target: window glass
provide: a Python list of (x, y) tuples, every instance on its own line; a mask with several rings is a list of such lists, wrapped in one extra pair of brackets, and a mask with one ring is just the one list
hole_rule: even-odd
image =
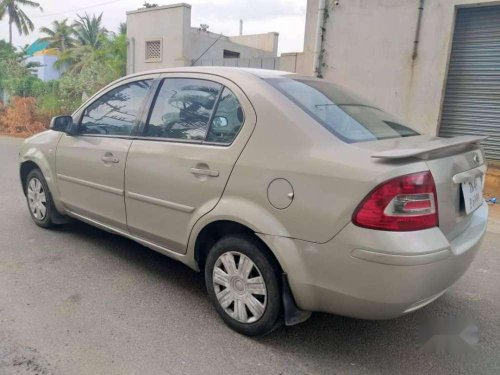
[(196, 79), (174, 78), (170, 78), (164, 80), (156, 99), (151, 115), (146, 128), (145, 136), (154, 137), (200, 141), (204, 141), (208, 128), (208, 124), (222, 85), (209, 81)]
[(235, 95), (227, 88), (225, 88), (218, 103), (216, 112), (211, 123), (206, 140), (207, 142), (224, 143), (232, 143), (232, 142), (238, 133), (243, 123), (244, 119), (243, 111), (239, 102)]
[(133, 128), (141, 106), (151, 85), (152, 80), (145, 80), (132, 82), (119, 87), (104, 94), (85, 109), (79, 129), (79, 134), (118, 135), (127, 136), (131, 134)]
[(354, 95), (330, 82), (320, 80), (281, 78), (271, 78), (266, 80), (332, 133), (347, 143), (412, 136), (419, 135), (416, 131), (402, 124), (392, 116), (381, 110), (368, 104)]

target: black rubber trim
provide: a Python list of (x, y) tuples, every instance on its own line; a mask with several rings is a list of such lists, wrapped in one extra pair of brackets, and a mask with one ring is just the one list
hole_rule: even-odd
[(298, 324), (303, 322), (309, 319), (312, 314), (312, 312), (299, 309), (294, 300), (288, 281), (287, 274), (282, 272), (282, 297), (284, 312), (284, 321), (286, 326), (290, 326)]

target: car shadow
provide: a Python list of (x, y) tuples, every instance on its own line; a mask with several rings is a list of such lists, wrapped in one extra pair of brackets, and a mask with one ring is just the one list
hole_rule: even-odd
[[(281, 328), (264, 337), (251, 339), (256, 343), (277, 352), (292, 356), (295, 361), (312, 362), (319, 367), (345, 365), (344, 370), (361, 370), (369, 362), (371, 371), (375, 370), (384, 373), (402, 372), (397, 369), (402, 366), (414, 372), (428, 372), (433, 370), (434, 366), (453, 368), (453, 361), (461, 359), (450, 357), (437, 359), (434, 355), (419, 350), (417, 338), (422, 322), (432, 317), (445, 316), (451, 311), (456, 311), (458, 306), (462, 308), (468, 305), (455, 301), (456, 296), (447, 294), (425, 308), (410, 314), (396, 319), (385, 321), (370, 321), (354, 319), (316, 312), (307, 322), (294, 326)], [(207, 309), (211, 309), (205, 288), (203, 274), (195, 272), (182, 264), (126, 238), (106, 232), (81, 222), (73, 222), (54, 230), (61, 233), (69, 235), (91, 244), (91, 251), (100, 252), (107, 252), (109, 256), (116, 257), (138, 268), (153, 279), (159, 279), (195, 299), (197, 304)], [(473, 311), (459, 311), (464, 315)], [(388, 355), (392, 358), (389, 362)], [(221, 323), (221, 329), (225, 329)]]
[(125, 237), (108, 232), (79, 221), (72, 221), (71, 223), (53, 228), (52, 230), (69, 235), (80, 240), (91, 244), (91, 251), (95, 251), (99, 253), (106, 252), (110, 255), (121, 259), (131, 264), (136, 268), (141, 268), (144, 273), (154, 278), (159, 278), (200, 298), (205, 298), (204, 278), (202, 274), (194, 271), (180, 262), (161, 254)]

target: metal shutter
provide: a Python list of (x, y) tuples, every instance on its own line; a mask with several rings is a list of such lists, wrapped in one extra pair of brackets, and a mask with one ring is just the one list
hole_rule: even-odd
[(483, 144), (488, 159), (500, 160), (500, 6), (490, 6), (475, 8), (463, 8), (458, 10), (457, 15), (448, 75), (439, 131), (440, 136), (448, 137), (468, 134), (490, 136)]

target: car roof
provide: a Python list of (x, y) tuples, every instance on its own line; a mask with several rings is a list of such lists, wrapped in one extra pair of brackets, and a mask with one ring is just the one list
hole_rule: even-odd
[(131, 74), (123, 78), (130, 78), (147, 74), (176, 73), (200, 73), (220, 75), (222, 76), (227, 75), (252, 75), (259, 78), (264, 78), (281, 77), (295, 75), (294, 73), (284, 71), (263, 69), (235, 67), (213, 66), (195, 66), (191, 67), (164, 68), (140, 72)]

